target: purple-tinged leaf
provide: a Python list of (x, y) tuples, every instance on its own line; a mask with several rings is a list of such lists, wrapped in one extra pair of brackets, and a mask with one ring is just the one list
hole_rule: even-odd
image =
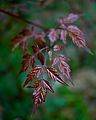
[(25, 81), (23, 85), (25, 87), (28, 83), (36, 78), (38, 78), (40, 76), (42, 67), (38, 66), (34, 67), (31, 71), (32, 72), (29, 72), (28, 76), (27, 74), (27, 79)]
[(71, 25), (69, 26), (68, 27), (69, 35), (72, 39), (73, 43), (77, 45), (78, 47), (82, 48), (86, 48), (87, 47), (86, 44), (85, 38), (83, 33), (78, 27)]
[(66, 17), (63, 19), (64, 23), (72, 23), (78, 20), (79, 19), (79, 15), (77, 14), (72, 13), (70, 14)]
[(65, 83), (67, 85), (58, 72), (55, 68), (51, 67), (47, 67), (46, 69), (49, 77), (51, 79), (54, 81), (56, 81), (64, 85)]
[(62, 74), (66, 76), (67, 80), (68, 79), (72, 78), (70, 76), (70, 74), (71, 71), (69, 65), (63, 61), (61, 61), (58, 65), (59, 69)]
[(57, 56), (53, 59), (52, 66), (53, 66), (57, 64), (61, 61), (69, 61), (70, 59), (64, 55), (62, 54), (61, 54)]
[(50, 42), (53, 43), (58, 39), (58, 35), (57, 31), (53, 28), (54, 29), (51, 29), (48, 35)]
[(64, 48), (64, 46), (60, 45), (55, 45), (53, 48), (54, 51), (62, 51)]
[(65, 44), (66, 44), (67, 36), (67, 31), (65, 30), (61, 30), (60, 34), (60, 38), (64, 43)]
[(43, 82), (43, 87), (50, 90), (50, 91), (54, 93), (54, 91), (49, 82), (45, 80), (41, 81)]

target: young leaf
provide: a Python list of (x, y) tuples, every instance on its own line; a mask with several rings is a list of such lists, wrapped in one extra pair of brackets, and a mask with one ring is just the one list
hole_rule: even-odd
[(40, 76), (42, 68), (39, 66), (35, 66), (27, 76), (27, 78), (24, 83), (23, 86), (25, 87), (28, 83), (36, 78), (38, 78)]
[(62, 84), (67, 84), (65, 82), (60, 75), (56, 69), (52, 67), (48, 67), (46, 68), (49, 78), (55, 81), (57, 81)]
[(38, 52), (37, 56), (42, 65), (44, 65), (45, 59), (45, 58), (42, 52), (39, 52), (39, 50), (40, 50), (38, 46), (34, 45), (32, 47), (34, 53), (37, 53)]
[(86, 44), (85, 38), (83, 33), (78, 27), (71, 25), (69, 26), (68, 27), (69, 35), (72, 39), (73, 43), (77, 45), (78, 47), (82, 48), (86, 48), (87, 47)]
[(25, 41), (21, 42), (21, 48), (23, 52), (26, 52), (27, 50), (27, 43), (28, 42)]
[(62, 61), (69, 61), (70, 59), (64, 55), (62, 54), (61, 53), (58, 57), (58, 59), (60, 59)]
[(18, 46), (19, 46), (22, 41), (23, 37), (24, 39), (23, 35), (18, 35), (14, 38), (13, 38), (11, 43), (12, 45), (12, 51), (14, 51), (14, 49)]
[(60, 45), (54, 45), (53, 50), (56, 51), (60, 51), (64, 49), (64, 46)]
[(27, 53), (23, 55), (22, 67), (20, 73), (26, 71), (30, 65), (33, 67), (34, 67), (35, 61), (31, 54)]
[(38, 105), (45, 101), (46, 96), (47, 92), (47, 90), (41, 86), (36, 89), (35, 90), (33, 93), (33, 97), (34, 101), (33, 111), (35, 111), (37, 109)]
[(24, 54), (23, 56), (22, 67), (20, 71), (20, 73), (26, 71), (28, 68), (30, 64), (29, 59), (30, 61), (31, 55), (27, 53), (28, 54)]
[(41, 80), (36, 80), (33, 85), (29, 85), (25, 87), (27, 88), (38, 88), (40, 86), (41, 82)]
[(69, 24), (74, 22), (78, 20), (79, 19), (79, 15), (77, 14), (71, 13), (66, 17), (64, 17), (63, 21), (64, 23), (68, 23)]
[(66, 44), (67, 36), (67, 31), (65, 30), (61, 30), (60, 34), (60, 38), (64, 43), (65, 44)]
[(43, 35), (44, 34), (39, 34), (39, 33), (35, 35), (35, 39), (34, 37), (36, 43), (41, 50), (42, 48), (46, 47), (47, 44), (46, 43), (45, 38), (44, 40), (45, 34)]
[(54, 58), (52, 66), (53, 65), (57, 65), (61, 73), (67, 77), (69, 80), (70, 78), (70, 71), (71, 73), (70, 66), (64, 61), (68, 61), (70, 59), (64, 55), (61, 54), (59, 55), (58, 56)]
[(70, 59), (64, 55), (62, 54), (61, 54), (57, 56), (53, 59), (52, 66), (53, 66), (57, 64), (61, 61), (69, 61)]
[(58, 34), (56, 30), (55, 29), (51, 29), (48, 35), (50, 42), (53, 43), (58, 39)]
[(45, 58), (42, 52), (39, 52), (41, 53), (37, 53), (39, 54), (37, 55), (39, 60), (40, 60), (41, 64), (44, 65), (45, 59)]
[(42, 80), (43, 86), (44, 88), (48, 89), (52, 92), (54, 93), (54, 91), (50, 84), (47, 80)]
[(61, 73), (64, 74), (67, 78), (68, 79), (72, 78), (70, 76), (70, 74), (71, 71), (69, 65), (63, 61), (61, 61), (58, 65), (58, 67)]
[(32, 35), (32, 31), (25, 27), (16, 37), (12, 39), (12, 51), (19, 45), (21, 44), (21, 47), (24, 52), (25, 52), (26, 48), (27, 50), (26, 41), (27, 39), (31, 37), (27, 37), (29, 36), (33, 37), (30, 35)]

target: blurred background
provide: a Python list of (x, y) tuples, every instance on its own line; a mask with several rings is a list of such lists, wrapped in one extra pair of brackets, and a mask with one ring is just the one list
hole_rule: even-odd
[(0, 120), (96, 120), (96, 0), (47, 0), (44, 4), (38, 0), (0, 0), (0, 7), (11, 12), (19, 15), (31, 21), (34, 21), (45, 26), (48, 28), (54, 27), (56, 24), (57, 18), (61, 16), (65, 16), (71, 13), (81, 13), (82, 17), (75, 24), (85, 33), (88, 46), (95, 55), (92, 55), (83, 50), (79, 49), (70, 42), (70, 39), (65, 52), (71, 59), (69, 63), (71, 67), (72, 71), (72, 79), (75, 85), (75, 86), (66, 87), (59, 84), (54, 84), (55, 94), (48, 93), (45, 103), (41, 104), (35, 114), (31, 113), (33, 104), (32, 95), (31, 91), (22, 88), (22, 83), (25, 79), (25, 73), (20, 75), (19, 77), (17, 76), (21, 67), (22, 57), (22, 53), (19, 47), (11, 54), (11, 39), (15, 36), (21, 31), (23, 27), (27, 25), (27, 24), (23, 22), (2, 13), (0, 13)]

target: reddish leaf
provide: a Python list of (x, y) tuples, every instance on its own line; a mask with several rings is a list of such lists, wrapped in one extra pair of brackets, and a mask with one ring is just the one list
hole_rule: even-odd
[(67, 17), (60, 17), (58, 21), (58, 22), (62, 27), (66, 28), (65, 24), (66, 25), (70, 24), (78, 20), (79, 16), (78, 14), (74, 14), (73, 13), (69, 14)]
[(40, 61), (43, 66), (44, 64), (45, 58), (42, 52), (39, 52), (39, 50), (40, 50), (38, 46), (33, 45), (32, 48), (34, 53), (37, 53), (38, 52), (37, 56)]
[(56, 57), (53, 59), (52, 66), (53, 66), (57, 64), (58, 64), (59, 60), (58, 57)]
[(30, 63), (32, 67), (33, 68), (35, 64), (35, 60), (33, 56), (30, 61)]
[(19, 44), (20, 46), (20, 42), (21, 44), (23, 37), (24, 39), (23, 35), (20, 35), (16, 36), (16, 37), (12, 39), (12, 52)]
[(38, 88), (40, 86), (41, 82), (41, 80), (36, 80), (38, 81), (35, 81), (33, 85), (26, 86), (26, 88)]
[(64, 46), (60, 45), (55, 45), (53, 48), (54, 51), (60, 51), (64, 49)]
[(47, 90), (44, 88), (40, 86), (37, 90), (36, 88), (34, 92), (33, 91), (33, 96), (34, 102), (33, 111), (36, 110), (37, 106), (38, 108), (38, 105), (45, 101)]
[(33, 45), (32, 48), (33, 52), (36, 53), (40, 50), (38, 46), (37, 45)]
[(34, 80), (34, 79), (39, 77), (41, 73), (41, 69), (42, 70), (40, 66), (36, 66), (36, 68), (35, 66), (27, 76), (27, 78), (23, 85), (25, 87), (30, 81)]
[(54, 93), (54, 91), (49, 82), (45, 80), (42, 80), (43, 83), (43, 87), (50, 90), (50, 91)]
[(63, 73), (69, 80), (70, 78), (70, 73), (71, 71), (69, 65), (64, 61), (68, 61), (70, 59), (64, 55), (60, 54), (62, 55), (58, 55), (58, 56), (54, 58), (52, 66), (53, 65), (58, 65), (58, 67), (61, 73)]
[(61, 53), (58, 57), (58, 59), (62, 60), (63, 61), (69, 61), (70, 59), (64, 55), (62, 54)]
[(67, 84), (65, 82), (60, 75), (56, 69), (52, 67), (47, 67), (47, 70), (46, 68), (49, 78), (55, 81), (57, 81), (62, 84)]
[(39, 61), (40, 59), (41, 64), (44, 65), (45, 58), (42, 52), (40, 52), (39, 54), (38, 52), (38, 56), (37, 54)]
[(53, 43), (58, 39), (58, 34), (56, 30), (55, 29), (51, 29), (48, 35), (50, 42)]
[(35, 41), (38, 46), (40, 49), (46, 47), (46, 43), (45, 38), (44, 40), (45, 35), (39, 34), (39, 33), (35, 35)]
[(23, 52), (26, 52), (27, 48), (27, 44), (26, 41), (22, 41), (24, 42), (21, 42), (21, 48)]
[(77, 14), (72, 13), (70, 14), (66, 17), (63, 19), (64, 23), (69, 23), (67, 24), (72, 23), (78, 20), (79, 19), (79, 15)]
[(28, 68), (30, 64), (29, 59), (30, 61), (31, 55), (27, 53), (28, 54), (24, 54), (23, 57), (24, 60), (22, 62), (22, 67), (20, 73), (26, 71)]
[(66, 44), (67, 36), (67, 31), (65, 30), (61, 30), (60, 34), (60, 38), (64, 43), (65, 44)]
[(53, 59), (53, 63), (52, 64), (53, 66), (57, 64), (61, 61), (69, 61), (70, 59), (64, 55), (62, 54), (61, 54), (57, 56)]
[(19, 34), (23, 34), (24, 36), (28, 36), (32, 34), (32, 32), (29, 28), (25, 27), (24, 27), (23, 31)]
[(86, 46), (87, 48), (86, 43), (83, 32), (77, 27), (72, 25), (68, 27), (69, 35), (72, 39), (73, 43), (77, 45), (78, 47), (82, 48), (86, 48)]
[(31, 54), (26, 53), (26, 54), (23, 55), (22, 67), (20, 73), (26, 71), (30, 65), (33, 67), (34, 67), (35, 61)]
[(19, 45), (21, 44), (22, 49), (25, 53), (26, 48), (27, 48), (26, 44), (26, 40), (30, 38), (27, 36), (31, 36), (32, 38), (31, 34), (32, 36), (32, 31), (30, 31), (26, 26), (16, 37), (12, 39), (12, 51)]
[(26, 71), (28, 69), (29, 65), (29, 61), (27, 60), (23, 60), (22, 63), (22, 67), (20, 73)]
[(63, 61), (61, 61), (58, 65), (59, 69), (63, 75), (64, 74), (69, 80), (71, 78), (70, 75), (71, 70), (70, 69), (69, 65)]
[(28, 53), (27, 53), (23, 55), (23, 59), (30, 59), (31, 55)]

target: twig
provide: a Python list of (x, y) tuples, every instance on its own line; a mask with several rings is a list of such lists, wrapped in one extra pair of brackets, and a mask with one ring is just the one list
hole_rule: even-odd
[(38, 55), (38, 53), (42, 52), (44, 50), (48, 49), (47, 45), (46, 47), (45, 47), (41, 49), (33, 55), (33, 58)]
[(0, 8), (0, 12), (1, 12), (15, 18), (19, 20), (21, 20), (27, 23), (28, 24), (30, 24), (43, 30), (43, 31), (47, 31), (47, 29), (43, 27), (43, 26), (38, 24), (25, 19), (20, 16), (14, 14), (4, 10)]

